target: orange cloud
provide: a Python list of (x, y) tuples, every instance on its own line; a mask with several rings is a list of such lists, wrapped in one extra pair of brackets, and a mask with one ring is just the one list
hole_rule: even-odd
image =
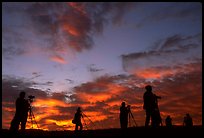
[(172, 75), (174, 73), (170, 70), (158, 70), (153, 68), (149, 68), (149, 69), (140, 70), (135, 72), (136, 75), (142, 78), (149, 79), (160, 79), (166, 76)]
[[(143, 109), (143, 95), (145, 91), (144, 87), (147, 83), (153, 86), (153, 92), (163, 98), (159, 100), (159, 106), (163, 123), (167, 115), (171, 115), (174, 125), (182, 125), (184, 115), (188, 113), (192, 114), (194, 125), (201, 125), (202, 117), (202, 90), (201, 63), (200, 67), (195, 65), (193, 71), (190, 65), (185, 67), (188, 71), (187, 73), (180, 70), (181, 74), (172, 76), (172, 79), (165, 78), (161, 81), (146, 82), (140, 78), (138, 79), (134, 76), (123, 76), (109, 77), (107, 76), (99, 78), (92, 82), (85, 83), (76, 87), (75, 92), (72, 96), (75, 100), (68, 103), (62, 100), (63, 94), (51, 97), (47, 97), (41, 98), (36, 98), (33, 103), (35, 118), (41, 129), (48, 130), (73, 130), (74, 126), (71, 122), (76, 111), (77, 107), (82, 107), (82, 111), (95, 123), (94, 129), (103, 128), (119, 127), (119, 117), (121, 102), (125, 99), (126, 103), (131, 105), (131, 111), (139, 127), (140, 126), (144, 126), (145, 118), (145, 112)], [(15, 109), (14, 103), (8, 102), (2, 102), (3, 104), (2, 112), (3, 128), (9, 128)], [(86, 123), (91, 126), (90, 121), (86, 118)], [(32, 127), (28, 122), (28, 128)], [(4, 94), (2, 99), (6, 99)], [(141, 84), (136, 86), (134, 84)], [(129, 86), (134, 86), (136, 87), (127, 87)], [(7, 95), (11, 95), (6, 93)]]
[(86, 110), (85, 115), (93, 121), (99, 121), (103, 120), (107, 118), (108, 117), (101, 112), (91, 111), (87, 111)]
[(13, 108), (7, 107), (3, 107), (3, 110), (6, 111), (10, 112), (14, 112), (16, 110)]
[(60, 56), (56, 55), (50, 58), (52, 61), (57, 62), (61, 64), (66, 64), (67, 63), (64, 58), (63, 58)]
[(97, 90), (93, 93), (91, 93), (88, 91), (77, 91), (81, 94), (77, 96), (79, 97), (82, 101), (88, 101), (89, 103), (102, 102), (106, 101), (112, 97), (113, 96), (120, 94), (120, 93), (125, 91), (126, 90), (128, 89), (123, 86), (117, 85), (119, 84), (109, 83), (98, 82), (94, 84), (91, 84), (94, 86), (90, 86), (94, 89), (98, 89), (98, 93)]
[(50, 119), (46, 119), (46, 122), (47, 124), (54, 123), (58, 126), (67, 126), (65, 125), (75, 126), (72, 124), (72, 120), (56, 120)]
[(98, 93), (100, 94), (97, 93), (93, 95), (93, 94), (84, 93), (80, 93), (80, 96), (79, 97), (85, 101), (88, 101), (90, 103), (94, 103), (98, 101), (105, 101), (111, 97), (111, 95), (106, 93), (104, 94)]
[(72, 2), (68, 2), (68, 5), (73, 8), (77, 11), (84, 15), (86, 15), (85, 5), (84, 5), (80, 3)]
[(76, 37), (81, 35), (78, 29), (75, 27), (67, 23), (68, 24), (63, 24), (62, 28), (65, 30), (63, 31), (65, 31), (71, 35), (73, 36), (77, 36)]
[(67, 105), (65, 102), (53, 99), (45, 99), (47, 100), (40, 99), (36, 99), (34, 103), (33, 102), (33, 106), (38, 107), (56, 107), (57, 106), (66, 107)]
[(118, 101), (114, 100), (116, 101), (110, 101), (106, 103), (110, 106), (117, 106), (121, 104), (121, 100), (116, 100)]

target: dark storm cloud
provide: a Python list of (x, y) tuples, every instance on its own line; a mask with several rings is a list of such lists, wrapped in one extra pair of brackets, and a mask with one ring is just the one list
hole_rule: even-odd
[[(128, 12), (134, 4), (130, 3), (119, 3), (121, 2), (113, 3), (86, 3), (82, 2), (76, 3), (72, 2), (62, 3), (52, 3), (14, 3), (16, 4), (8, 3), (4, 3), (3, 6), (3, 51), (4, 56), (20, 55), (22, 53), (29, 51), (29, 44), (35, 45), (39, 48), (50, 52), (51, 59), (57, 56), (63, 59), (64, 54), (71, 51), (70, 49), (76, 52), (80, 52), (86, 49), (92, 48), (93, 44), (93, 40), (92, 38), (95, 33), (103, 33), (103, 28), (110, 20), (114, 24), (119, 24), (126, 12)], [(22, 45), (21, 47), (17, 47), (16, 44)], [(9, 32), (8, 28), (12, 28)], [(15, 21), (11, 20), (15, 18)]]

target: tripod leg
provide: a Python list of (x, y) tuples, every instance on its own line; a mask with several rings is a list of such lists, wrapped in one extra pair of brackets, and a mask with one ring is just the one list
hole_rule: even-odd
[(87, 129), (88, 131), (88, 129), (87, 125), (83, 116), (82, 117), (83, 121), (85, 125), (85, 126)]
[(39, 129), (39, 127), (34, 115), (34, 112), (33, 115), (34, 121), (38, 129)]
[(132, 113), (133, 112), (130, 112), (135, 125), (137, 126), (137, 124)]
[(33, 113), (31, 109), (30, 113), (31, 111), (31, 117), (32, 127), (33, 129), (33, 127), (34, 122), (39, 130), (39, 127), (36, 120), (35, 119), (34, 113)]
[(31, 108), (29, 111), (29, 117), (31, 125), (32, 129), (33, 128), (33, 124), (32, 113)]
[(129, 112), (128, 114), (128, 119), (129, 127), (131, 127), (131, 117)]
[(82, 112), (83, 116), (85, 116), (93, 125), (94, 127), (95, 125), (88, 116), (87, 116), (83, 113)]

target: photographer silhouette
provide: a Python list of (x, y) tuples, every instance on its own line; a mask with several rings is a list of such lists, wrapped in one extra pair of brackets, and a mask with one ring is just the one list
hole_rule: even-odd
[(150, 126), (149, 125), (150, 120), (151, 118), (151, 124), (153, 127), (157, 127), (161, 125), (160, 124), (162, 125), (162, 120), (161, 118), (159, 109), (158, 104), (158, 99), (161, 99), (161, 97), (156, 95), (152, 92), (152, 86), (148, 85), (146, 86), (145, 87), (146, 91), (143, 96), (144, 104), (143, 103), (143, 108), (146, 112), (145, 128), (146, 127)]
[(83, 128), (83, 126), (81, 120), (82, 116), (82, 112), (80, 106), (79, 108), (78, 106), (77, 111), (74, 116), (74, 120), (73, 118), (72, 123), (76, 124), (75, 127), (75, 131), (78, 131), (78, 126), (80, 126), (80, 132)]
[(121, 129), (126, 129), (128, 125), (128, 113), (129, 111), (127, 107), (126, 108), (126, 103), (124, 102), (121, 103), (120, 112), (120, 123)]
[(19, 99), (18, 97), (15, 104), (16, 106), (16, 112), (14, 117), (12, 121), (11, 122), (10, 130), (12, 133), (16, 133), (17, 132), (19, 128), (19, 124), (21, 123), (21, 131), (25, 131), (26, 124), (28, 115), (28, 113), (30, 106), (29, 102), (25, 98), (26, 93), (24, 91), (20, 92), (19, 97)]

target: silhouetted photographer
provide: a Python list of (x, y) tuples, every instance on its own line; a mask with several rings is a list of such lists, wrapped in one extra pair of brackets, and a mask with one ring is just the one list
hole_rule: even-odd
[(77, 111), (74, 116), (74, 119), (72, 121), (73, 124), (75, 124), (75, 131), (78, 131), (78, 127), (80, 126), (80, 132), (83, 128), (83, 126), (81, 120), (82, 116), (82, 112), (80, 106), (79, 108), (78, 106)]
[(168, 115), (165, 120), (166, 126), (167, 127), (172, 127), (172, 117), (171, 119), (170, 115)]
[(21, 130), (24, 131), (25, 131), (26, 125), (28, 114), (29, 108), (30, 110), (30, 105), (29, 101), (25, 99), (25, 96), (26, 94), (23, 90), (21, 93), (20, 91), (19, 99), (18, 97), (15, 104), (16, 106), (16, 112), (14, 117), (12, 121), (11, 120), (10, 132), (12, 133), (16, 133), (18, 131), (20, 123), (21, 125)]
[(146, 116), (145, 127), (149, 126), (150, 118), (151, 120), (151, 124), (153, 127), (157, 127), (161, 125), (160, 124), (162, 125), (162, 120), (161, 118), (159, 109), (158, 104), (158, 99), (161, 99), (161, 97), (156, 95), (152, 93), (152, 86), (148, 85), (145, 87), (146, 91), (143, 96), (144, 103), (143, 108), (146, 112)]
[(183, 125), (186, 127), (192, 127), (193, 125), (193, 121), (191, 116), (189, 116), (191, 115), (187, 113), (185, 117), (184, 118)]
[(128, 113), (130, 109), (129, 110), (126, 106), (126, 103), (124, 102), (122, 102), (120, 109), (120, 123), (121, 129), (126, 129), (128, 125)]

